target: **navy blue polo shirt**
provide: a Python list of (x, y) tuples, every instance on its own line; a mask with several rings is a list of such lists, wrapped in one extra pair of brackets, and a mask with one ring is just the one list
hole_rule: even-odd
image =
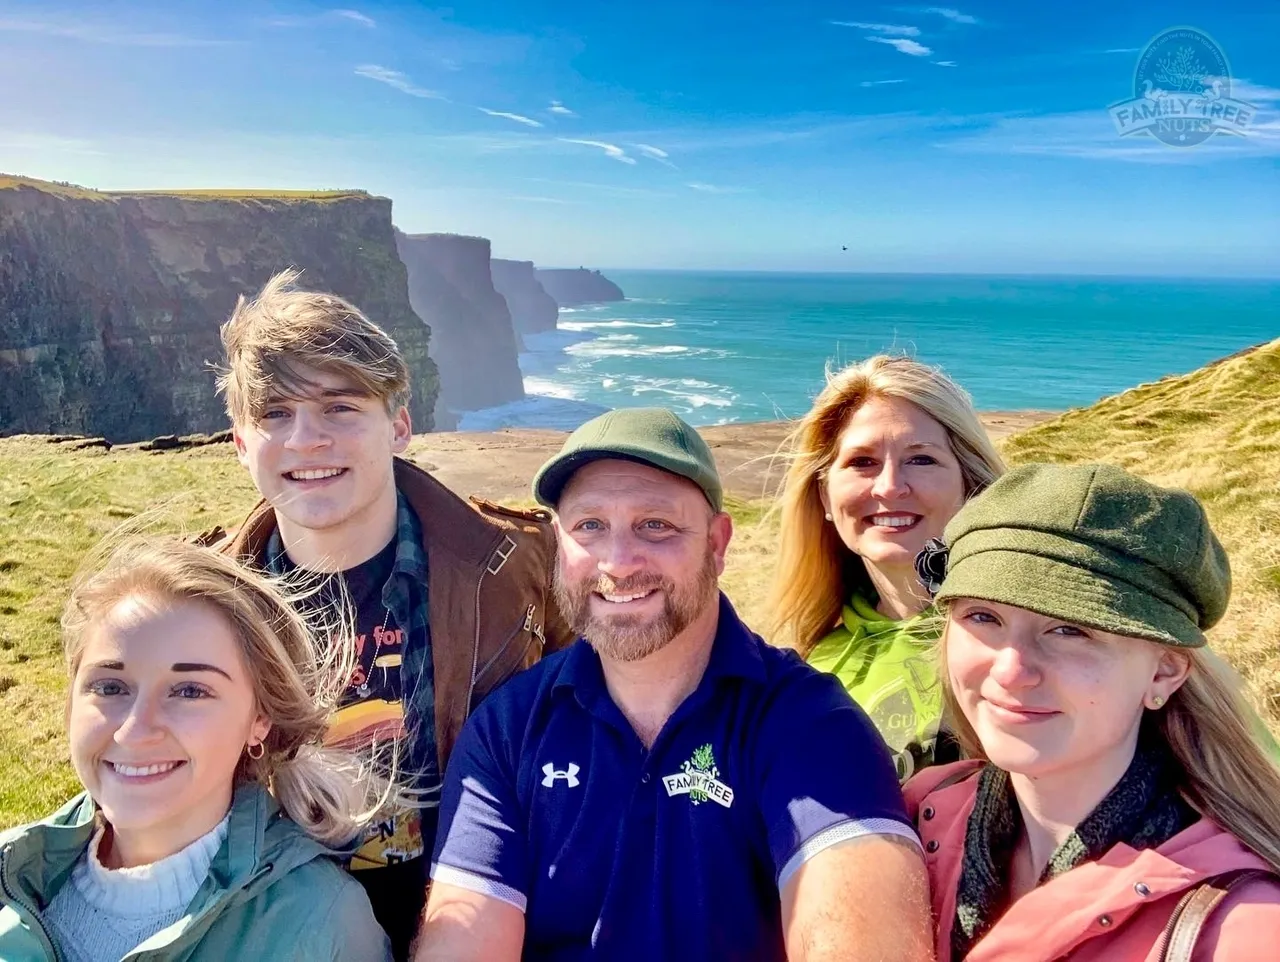
[(834, 677), (811, 669), (793, 652), (773, 648), (747, 629), (722, 595), (717, 632), (705, 674), (647, 751), (607, 692), (599, 657), (583, 639), (510, 680), (487, 698), (467, 722), (447, 769), (431, 877), (506, 901), (526, 913), (525, 960), (784, 959), (779, 891), (806, 860), (839, 841), (877, 833), (916, 839), (905, 813), (892, 760), (875, 728)]

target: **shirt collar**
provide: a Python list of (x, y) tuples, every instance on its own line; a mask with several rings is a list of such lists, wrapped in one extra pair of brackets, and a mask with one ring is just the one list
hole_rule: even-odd
[[(760, 648), (765, 643), (744, 624), (726, 596), (721, 591), (716, 632), (709, 662), (695, 692), (705, 692), (724, 678), (736, 678), (763, 683), (767, 677)], [(553, 692), (565, 688), (577, 690), (581, 704), (587, 704), (586, 696), (607, 691), (599, 656), (584, 639), (580, 638), (568, 651), (565, 662), (553, 687)]]

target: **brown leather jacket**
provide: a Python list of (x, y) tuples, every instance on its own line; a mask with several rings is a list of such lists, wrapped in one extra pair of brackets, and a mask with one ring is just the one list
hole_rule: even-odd
[[(436, 741), (442, 771), (468, 714), (483, 697), (511, 675), (575, 640), (556, 606), (551, 586), (556, 548), (550, 513), (544, 510), (519, 510), (476, 499), (464, 501), (415, 464), (396, 458), (395, 483), (421, 521), (429, 582), (428, 616), (434, 673)], [(265, 501), (259, 503), (236, 533), (216, 529), (199, 540), (247, 561), (259, 560), (276, 525), (274, 512)]]

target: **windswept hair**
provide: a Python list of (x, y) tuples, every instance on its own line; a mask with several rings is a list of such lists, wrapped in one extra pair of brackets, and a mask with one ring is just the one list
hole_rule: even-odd
[(304, 367), (348, 378), (369, 396), (382, 400), (391, 414), (409, 403), (411, 387), (408, 369), (395, 341), (351, 303), (335, 295), (297, 289), (300, 271), (290, 268), (273, 276), (252, 300), (241, 295), (229, 320), (220, 328), (226, 363), (219, 371), (216, 388), (225, 395), (226, 408), (233, 423), (242, 424), (260, 417), (270, 399), (277, 396), (298, 399), (314, 394), (318, 388), (300, 369)]
[(943, 426), (961, 469), (966, 499), (980, 492), (1005, 471), (1004, 463), (981, 423), (969, 395), (941, 370), (906, 357), (881, 354), (826, 374), (827, 385), (784, 443), (781, 456), (789, 463), (776, 508), (780, 515), (780, 533), (775, 574), (770, 592), (768, 636), (773, 643), (795, 648), (804, 657), (837, 625), (842, 607), (856, 590), (867, 594), (872, 586), (863, 561), (847, 549), (833, 525), (827, 523), (820, 492), (837, 453), (842, 434), (851, 416), (867, 401), (874, 398), (895, 398), (913, 403)]
[[(1276, 817), (1276, 800), (1280, 798), (1280, 771), (1254, 735), (1254, 714), (1241, 695), (1243, 685), (1233, 671), (1206, 648), (1183, 649), (1191, 664), (1189, 676), (1161, 710), (1147, 711), (1143, 720), (1144, 737), (1154, 737), (1168, 749), (1183, 776), (1177, 779), (1183, 799), (1203, 816), (1212, 820), (1280, 872), (1280, 832)], [(962, 711), (947, 667), (947, 633), (944, 629), (938, 648), (944, 707), (952, 732), (968, 757), (987, 760), (981, 743)]]
[(122, 599), (131, 598), (158, 605), (186, 600), (206, 605), (225, 619), (236, 638), (258, 710), (271, 724), (261, 759), (243, 757), (236, 778), (260, 782), (273, 794), (287, 815), (313, 837), (327, 844), (343, 844), (355, 837), (374, 816), (387, 796), (369, 767), (349, 753), (322, 746), (332, 714), (356, 664), (353, 645), (328, 643), (327, 637), (348, 638), (350, 633), (308, 623), (284, 586), (220, 553), (168, 536), (134, 535), (92, 554), (75, 580), (62, 617), (64, 655), (72, 679), (78, 671), (89, 627), (103, 620)]

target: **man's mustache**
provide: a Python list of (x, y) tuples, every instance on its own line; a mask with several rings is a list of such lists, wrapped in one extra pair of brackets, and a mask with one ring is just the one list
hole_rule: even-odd
[(578, 591), (588, 591), (604, 595), (614, 595), (637, 594), (652, 590), (670, 590), (671, 582), (664, 578), (644, 575), (618, 580), (603, 576), (579, 582)]

